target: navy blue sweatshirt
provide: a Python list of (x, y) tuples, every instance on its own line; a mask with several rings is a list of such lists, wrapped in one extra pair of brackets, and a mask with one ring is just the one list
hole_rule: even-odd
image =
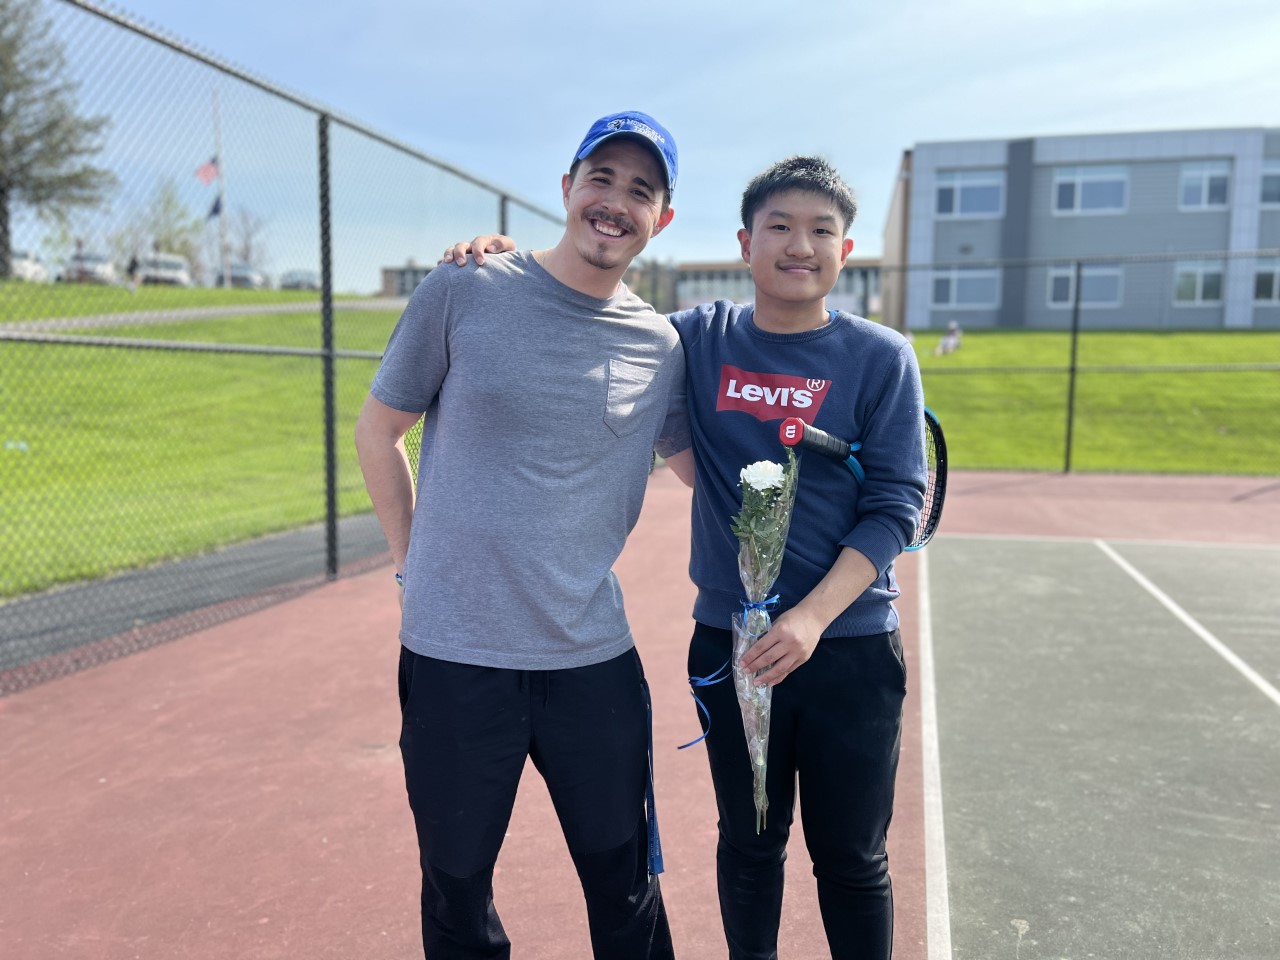
[(753, 307), (719, 301), (671, 315), (686, 352), (688, 399), (696, 467), (693, 507), (690, 574), (699, 591), (693, 618), (708, 625), (727, 629), (744, 596), (737, 572), (738, 542), (729, 525), (741, 506), (740, 470), (759, 460), (786, 461), (778, 430), (783, 420), (795, 415), (837, 437), (864, 445), (857, 455), (867, 477), (860, 488), (845, 465), (811, 452), (802, 454), (796, 503), (781, 572), (772, 592), (780, 594), (779, 614), (800, 602), (830, 570), (843, 546), (862, 552), (879, 572), (879, 578), (828, 627), (823, 636), (859, 636), (888, 631), (898, 626), (892, 601), (898, 594), (892, 563), (913, 536), (924, 494), (923, 396), (914, 347), (895, 330), (837, 311), (822, 328), (781, 335), (760, 330), (753, 321)]

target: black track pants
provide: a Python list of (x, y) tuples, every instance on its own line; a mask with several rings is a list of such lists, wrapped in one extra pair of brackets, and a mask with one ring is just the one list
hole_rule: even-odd
[(529, 756), (545, 780), (584, 891), (593, 951), (597, 960), (668, 960), (674, 955), (657, 877), (648, 876), (644, 802), (648, 775), (649, 718), (643, 672), (635, 649), (604, 663), (566, 670), (524, 671), (473, 666), (423, 657), (402, 647), (399, 680), (403, 720), (400, 741), (410, 805), (415, 818), (423, 877), (422, 920), (425, 955), (432, 960), (506, 960), (512, 951), (492, 899), (493, 870), (511, 814), (521, 773)]
[[(712, 718), (706, 744), (719, 812), (718, 889), (730, 960), (776, 960), (786, 852), (798, 785), (805, 838), (817, 883), (820, 908), (833, 960), (885, 960), (891, 955), (893, 912), (885, 839), (892, 811), (906, 676), (899, 635), (894, 633), (821, 640), (812, 658), (774, 688), (766, 785), (769, 803), (765, 830), (757, 835), (751, 770), (732, 678), (696, 691)], [(698, 624), (692, 637), (688, 661), (690, 676), (709, 677), (728, 660), (732, 647), (732, 633)]]

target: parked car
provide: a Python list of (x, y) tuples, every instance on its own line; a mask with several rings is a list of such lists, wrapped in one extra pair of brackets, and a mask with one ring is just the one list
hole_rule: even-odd
[(43, 262), (33, 253), (23, 250), (12, 250), (10, 258), (11, 278), (31, 282), (47, 282), (49, 278), (47, 269)]
[(282, 275), (280, 281), (280, 289), (303, 290), (320, 290), (320, 281), (318, 276), (314, 271), (304, 270), (291, 270)]
[[(232, 263), (228, 269), (230, 287), (241, 289), (265, 289), (269, 285), (265, 275), (248, 264), (238, 263)], [(220, 287), (227, 286), (227, 278), (220, 270), (215, 277), (215, 286)]]
[(138, 267), (138, 283), (145, 285), (163, 285), (188, 287), (192, 285), (189, 263), (186, 258), (178, 254), (164, 253), (155, 253), (140, 260)]
[(89, 253), (76, 253), (69, 258), (57, 279), (62, 282), (109, 284), (117, 283), (119, 278), (115, 267), (109, 258), (99, 254)]

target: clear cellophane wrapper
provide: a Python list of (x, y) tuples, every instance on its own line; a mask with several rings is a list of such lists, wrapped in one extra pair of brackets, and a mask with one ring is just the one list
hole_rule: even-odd
[(780, 572), (794, 501), (796, 482), (793, 465), (793, 475), (786, 491), (772, 507), (770, 535), (758, 541), (753, 538), (741, 540), (738, 559), (739, 573), (747, 599), (744, 610), (732, 616), (733, 646), (733, 674), (753, 776), (754, 799), (757, 812), (757, 832), (764, 828), (768, 803), (765, 785), (771, 712), (772, 687), (754, 682), (767, 668), (746, 673), (740, 665), (741, 659), (757, 640), (769, 631), (772, 622), (765, 606), (771, 603), (769, 593)]

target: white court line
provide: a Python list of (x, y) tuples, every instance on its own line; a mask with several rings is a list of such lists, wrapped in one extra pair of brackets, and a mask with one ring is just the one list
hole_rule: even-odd
[[(1235, 543), (1218, 540), (1202, 541), (1138, 538), (1107, 537), (1110, 542), (1130, 545), (1147, 546), (1197, 548), (1209, 547), (1229, 549), (1275, 551), (1280, 545), (1273, 543)], [(938, 540), (959, 540), (1004, 541), (1043, 543), (1097, 543), (1097, 537), (1086, 535), (1055, 535), (976, 533), (947, 533), (936, 536)]]
[(1211, 648), (1280, 707), (1280, 692), (1228, 647), (1219, 640), (1102, 540), (1094, 540), (1097, 546), (1140, 585)]
[(919, 635), (923, 772), (927, 934), (927, 960), (951, 960), (952, 954), (947, 868), (944, 832), (932, 638), (932, 623), (928, 552), (922, 550), (918, 556), (918, 631)]

